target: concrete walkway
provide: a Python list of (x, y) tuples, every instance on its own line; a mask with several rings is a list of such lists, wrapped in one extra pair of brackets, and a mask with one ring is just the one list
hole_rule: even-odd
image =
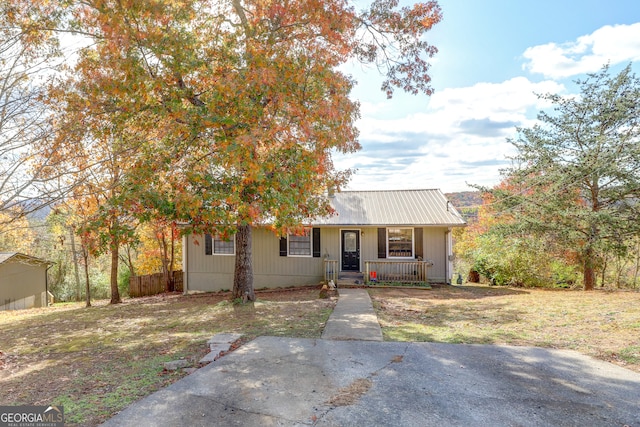
[(367, 291), (363, 289), (340, 289), (338, 301), (325, 327), (322, 335), (322, 339), (329, 340), (352, 340), (375, 341), (383, 341), (382, 332), (372, 305), (370, 297)]
[(570, 351), (523, 347), (431, 343), (379, 342), (382, 337), (367, 292), (360, 289), (341, 289), (338, 303), (326, 326), (322, 339), (298, 339), (275, 337), (260, 337), (175, 383), (133, 404), (105, 423), (106, 427), (187, 426), (394, 426), (602, 426), (640, 426), (640, 374)]

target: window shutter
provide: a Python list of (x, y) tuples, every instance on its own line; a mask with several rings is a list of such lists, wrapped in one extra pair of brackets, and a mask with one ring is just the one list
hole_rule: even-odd
[(312, 253), (313, 257), (321, 257), (321, 253), (320, 232), (320, 228), (313, 228), (312, 231), (312, 245), (313, 243)]
[(286, 237), (282, 237), (280, 238), (279, 247), (279, 255), (282, 256), (287, 256), (287, 239)]
[(423, 228), (415, 228), (414, 230), (415, 248), (415, 259), (419, 258), (424, 259), (423, 240)]
[(205, 255), (212, 255), (213, 253), (213, 245), (212, 238), (211, 234), (205, 234)]
[(386, 232), (386, 228), (378, 228), (378, 258), (386, 258), (386, 247), (387, 243), (386, 241), (387, 237)]

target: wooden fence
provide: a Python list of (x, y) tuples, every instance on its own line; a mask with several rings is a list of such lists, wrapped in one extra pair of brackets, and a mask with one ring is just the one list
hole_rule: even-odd
[[(136, 276), (130, 277), (129, 290), (129, 297), (137, 297), (154, 295), (166, 292), (166, 283), (164, 275), (163, 273), (141, 276)], [(173, 271), (174, 287), (174, 291), (181, 292), (183, 291), (183, 271)]]

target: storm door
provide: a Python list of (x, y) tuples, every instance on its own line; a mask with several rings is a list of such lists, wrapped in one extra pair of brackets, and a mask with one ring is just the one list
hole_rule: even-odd
[(360, 232), (357, 230), (342, 230), (341, 233), (342, 261), (342, 271), (360, 271)]

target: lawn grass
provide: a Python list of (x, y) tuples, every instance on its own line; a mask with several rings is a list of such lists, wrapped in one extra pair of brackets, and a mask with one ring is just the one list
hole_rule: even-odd
[(510, 288), (483, 286), (456, 286), (438, 285), (431, 290), (391, 289), (373, 289), (369, 291), (383, 331), (384, 339), (390, 341), (425, 341), (451, 343), (494, 344), (541, 347), (572, 350), (623, 366), (640, 373), (640, 291), (620, 291), (614, 292), (599, 290), (591, 292), (564, 290)]
[(185, 376), (185, 371), (164, 371), (163, 362), (184, 358), (193, 367), (198, 367), (198, 362), (208, 351), (206, 341), (217, 333), (228, 332), (241, 333), (243, 343), (261, 335), (319, 338), (336, 300), (319, 300), (317, 289), (303, 289), (274, 292), (258, 292), (258, 301), (250, 305), (238, 306), (229, 302), (229, 293), (185, 296), (175, 294), (127, 300), (124, 304), (110, 305), (101, 300), (89, 309), (82, 304), (60, 304), (50, 308), (0, 312), (0, 405), (63, 405), (68, 425), (93, 426), (104, 421), (133, 402)]

